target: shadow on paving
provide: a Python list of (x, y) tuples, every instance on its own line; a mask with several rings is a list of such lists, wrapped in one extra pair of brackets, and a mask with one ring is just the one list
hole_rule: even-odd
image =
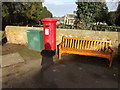
[[(62, 59), (61, 61), (58, 61), (53, 64), (45, 69), (43, 70), (42, 71), (38, 65), (36, 68), (32, 68), (32, 70), (28, 72), (26, 72), (18, 78), (13, 77), (11, 81), (8, 81), (9, 85), (7, 87), (4, 83), (4, 89), (5, 87), (20, 88), (118, 88), (118, 59), (114, 60), (113, 66), (110, 69), (106, 63), (107, 60), (102, 58), (92, 57), (76, 55), (63, 54)], [(37, 61), (31, 63), (34, 64), (35, 67), (37, 65)], [(36, 62), (36, 64), (34, 63), (35, 62)]]

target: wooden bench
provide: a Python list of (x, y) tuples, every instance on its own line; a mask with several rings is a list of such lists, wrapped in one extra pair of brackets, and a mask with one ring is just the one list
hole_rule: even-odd
[(88, 39), (75, 38), (71, 37), (62, 37), (62, 41), (59, 45), (58, 58), (61, 59), (61, 56), (63, 53), (76, 54), (82, 55), (93, 56), (99, 57), (106, 58), (109, 60), (109, 66), (110, 68), (112, 64), (113, 54), (114, 56), (114, 51), (111, 47), (111, 41), (96, 40)]

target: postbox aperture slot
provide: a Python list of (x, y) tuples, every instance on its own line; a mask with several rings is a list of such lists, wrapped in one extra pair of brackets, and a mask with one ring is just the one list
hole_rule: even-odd
[(45, 24), (46, 27), (49, 27), (50, 25), (50, 23)]

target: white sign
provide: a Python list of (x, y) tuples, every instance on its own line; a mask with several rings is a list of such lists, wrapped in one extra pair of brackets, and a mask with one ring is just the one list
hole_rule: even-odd
[(49, 29), (45, 29), (45, 35), (49, 35)]

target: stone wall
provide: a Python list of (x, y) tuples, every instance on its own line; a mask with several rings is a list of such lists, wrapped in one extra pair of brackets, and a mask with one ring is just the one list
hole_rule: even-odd
[[(68, 29), (57, 29), (57, 35), (56, 40), (57, 38), (57, 44), (59, 44), (61, 42), (62, 36), (75, 37), (90, 39), (103, 40), (111, 40), (112, 42), (112, 44), (113, 48), (117, 49), (118, 48), (118, 44), (120, 44), (120, 41), (117, 40), (119, 40), (118, 37), (119, 32), (113, 32), (103, 31), (99, 31), (83, 30), (78, 30), (72, 29), (74, 30)], [(7, 26), (5, 30), (6, 31), (6, 35), (8, 42), (9, 43), (13, 43), (18, 44), (27, 45), (28, 41), (27, 43), (27, 36), (26, 31), (29, 30), (43, 30), (43, 28), (35, 27), (29, 27), (13, 26)]]
[(72, 29), (74, 30), (65, 29), (61, 30), (63, 29), (58, 29), (57, 32), (57, 42), (60, 42), (62, 38), (62, 36), (75, 37), (88, 39), (103, 40), (111, 40), (111, 41), (113, 48), (117, 49), (119, 44), (120, 44), (119, 37), (118, 39), (118, 34), (120, 34), (119, 32), (115, 32), (105, 31), (98, 31), (84, 30), (76, 30)]
[(23, 45), (27, 45), (28, 42), (27, 37), (27, 30), (43, 30), (43, 28), (35, 27), (29, 27), (15, 26), (6, 26), (5, 30), (8, 43), (19, 44)]

